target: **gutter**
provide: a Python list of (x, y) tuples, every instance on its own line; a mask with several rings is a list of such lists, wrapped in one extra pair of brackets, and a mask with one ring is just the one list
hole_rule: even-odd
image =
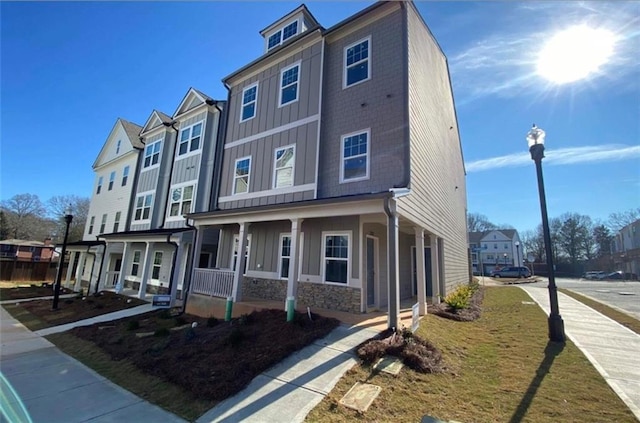
[[(176, 131), (174, 143), (174, 147), (170, 162), (169, 179), (167, 183), (166, 194), (164, 197), (168, 203), (171, 189), (171, 182), (172, 174), (175, 162), (175, 154), (177, 150), (178, 144), (178, 137), (180, 132), (175, 126), (176, 120), (171, 122), (163, 122), (164, 127), (170, 127)], [(162, 224), (158, 227), (163, 229), (166, 222), (167, 208), (167, 203), (164, 204), (162, 218)]]
[(171, 245), (175, 248), (174, 253), (172, 261), (172, 265), (171, 267), (172, 271), (170, 275), (168, 288), (169, 294), (171, 296), (174, 281), (174, 277), (173, 277), (176, 270), (175, 267), (179, 246), (176, 242), (171, 241), (171, 237), (174, 233), (169, 233), (167, 236), (167, 244)]
[(216, 144), (214, 162), (213, 179), (211, 189), (211, 196), (208, 210), (216, 210), (218, 207), (218, 198), (220, 191), (222, 168), (225, 141), (226, 141), (228, 113), (231, 94), (231, 87), (225, 83), (225, 87), (227, 90), (227, 101), (224, 110), (219, 109), (217, 101), (214, 105), (219, 112), (218, 128), (216, 140)]
[(199, 235), (197, 227), (189, 223), (189, 219), (185, 219), (185, 225), (193, 230), (194, 234), (192, 252), (188, 258), (186, 266), (186, 269), (190, 269), (190, 271), (185, 273), (185, 280), (183, 280), (183, 291), (182, 289), (183, 303), (182, 308), (178, 315), (179, 316), (185, 313), (186, 309), (187, 301), (188, 297), (188, 293), (190, 289), (190, 283), (192, 278), (193, 270), (193, 265), (195, 254), (195, 249), (198, 244), (198, 237)]
[[(139, 150), (136, 167), (133, 177), (132, 186), (132, 194), (130, 199), (128, 212), (126, 221), (125, 222), (125, 232), (130, 230), (130, 227), (134, 210), (135, 201), (136, 201), (137, 188), (139, 176), (141, 169), (142, 162), (144, 155), (144, 148), (133, 147), (138, 150)], [(144, 144), (143, 137), (139, 136), (139, 140)]]

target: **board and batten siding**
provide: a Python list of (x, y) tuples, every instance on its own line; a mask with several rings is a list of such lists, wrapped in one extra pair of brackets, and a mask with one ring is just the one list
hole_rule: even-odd
[(411, 175), (411, 195), (398, 199), (398, 210), (443, 240), (444, 275), (447, 293), (451, 291), (455, 286), (469, 281), (466, 223), (466, 195), (465, 174), (454, 106), (446, 59), (412, 5), (407, 5), (408, 34), (409, 116)]
[[(404, 120), (406, 108), (402, 69), (402, 13), (399, 5), (394, 2), (382, 7), (384, 13), (374, 21), (345, 35), (340, 32), (327, 38), (325, 53), (324, 80), (318, 186), (318, 198), (385, 191), (395, 186), (401, 186), (406, 180), (406, 168), (408, 163)], [(369, 179), (360, 181), (340, 183), (341, 152), (342, 136), (363, 130), (370, 128), (369, 153)], [(370, 79), (343, 89), (345, 48), (370, 36), (369, 54)]]

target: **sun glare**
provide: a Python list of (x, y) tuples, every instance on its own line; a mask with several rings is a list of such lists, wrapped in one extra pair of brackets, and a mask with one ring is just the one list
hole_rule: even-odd
[(578, 25), (557, 33), (547, 42), (540, 53), (537, 64), (537, 73), (541, 76), (554, 83), (559, 84), (569, 83), (583, 79), (599, 69), (599, 67), (607, 62), (611, 56), (616, 39), (614, 34), (606, 29), (589, 27), (585, 25)]

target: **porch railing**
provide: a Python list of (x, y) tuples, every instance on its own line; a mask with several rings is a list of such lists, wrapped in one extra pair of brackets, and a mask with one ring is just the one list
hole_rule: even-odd
[(105, 284), (105, 288), (110, 289), (115, 287), (118, 281), (120, 273), (120, 271), (107, 271), (106, 273)]
[(231, 270), (196, 268), (193, 281), (192, 282), (192, 292), (212, 296), (226, 298), (232, 295), (233, 282), (234, 278), (234, 272)]

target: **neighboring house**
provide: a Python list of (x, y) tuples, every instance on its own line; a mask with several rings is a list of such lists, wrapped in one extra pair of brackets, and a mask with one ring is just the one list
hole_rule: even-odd
[(304, 4), (260, 32), (265, 42), (265, 54), (222, 80), (229, 89), (228, 117), (220, 179), (220, 192), (211, 211), (187, 215), (197, 229), (196, 258), (206, 233), (220, 229), (220, 248), (206, 267), (201, 262), (193, 267), (190, 303), (205, 302), (206, 296), (231, 297), (236, 301), (249, 297), (282, 301), (293, 296), (300, 305), (358, 313), (389, 307), (389, 326), (397, 326), (400, 301), (417, 296), (421, 314), (425, 313), (427, 296), (436, 302), (458, 285), (469, 282), (467, 249), (465, 173), (447, 59), (412, 2), (379, 2), (328, 29), (322, 28)]
[(14, 280), (46, 280), (49, 266), (54, 256), (54, 246), (49, 238), (43, 242), (14, 239), (0, 240), (0, 278), (7, 281)]
[(498, 229), (480, 232), (469, 232), (469, 246), (471, 253), (471, 262), (473, 273), (476, 274), (488, 275), (496, 268), (501, 267), (522, 265), (524, 258), (524, 254), (518, 232), (513, 229)]
[(637, 279), (640, 274), (640, 218), (619, 230), (614, 239), (612, 255), (615, 270), (624, 272), (626, 278)]

